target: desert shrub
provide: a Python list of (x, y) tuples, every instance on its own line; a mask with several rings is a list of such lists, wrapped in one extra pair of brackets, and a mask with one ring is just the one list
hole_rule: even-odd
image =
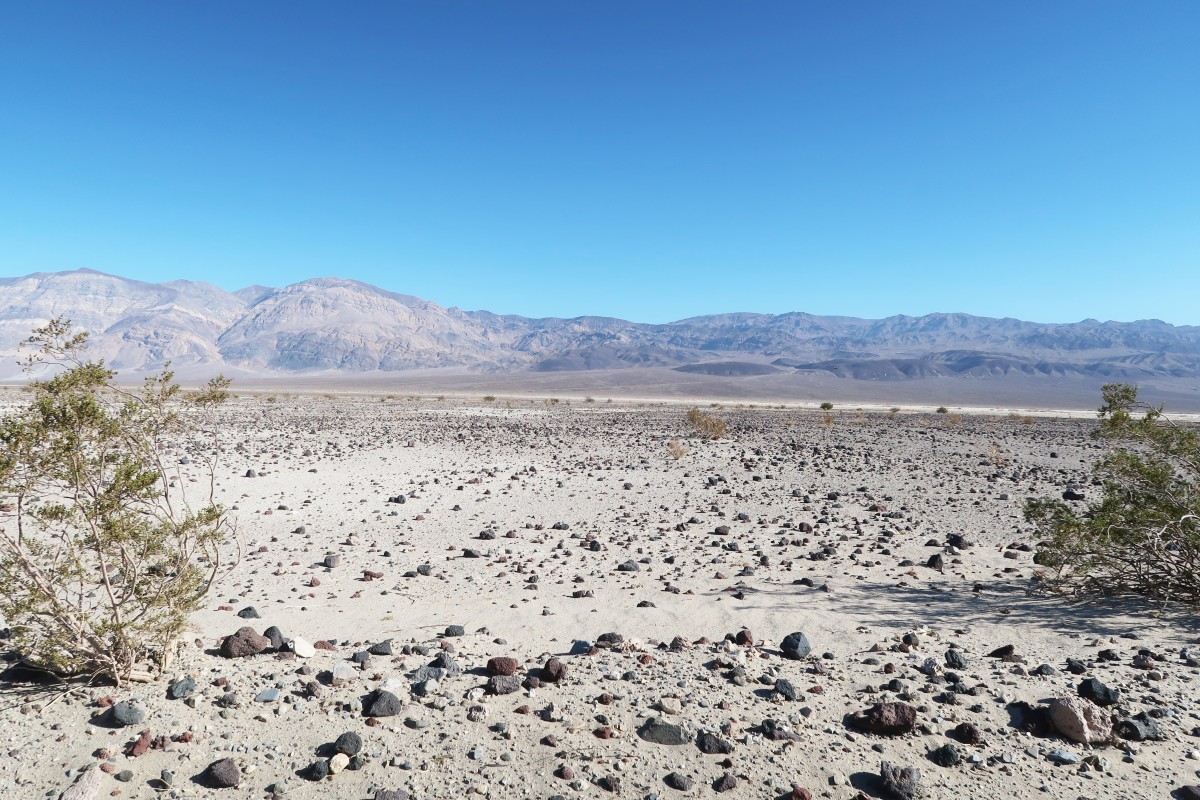
[(678, 460), (688, 453), (690, 450), (677, 439), (673, 439), (668, 442), (667, 447), (669, 453), (673, 459)]
[(888, 412), (888, 417), (893, 419), (897, 417), (901, 410), (899, 407), (891, 407)]
[(941, 414), (947, 414), (948, 412), (948, 408), (944, 406), (940, 406), (936, 409), (936, 413)]
[(702, 412), (698, 407), (694, 407), (689, 410), (687, 417), (695, 432), (703, 438), (712, 439), (721, 439), (726, 433), (727, 427), (725, 422), (713, 415)]
[(1057, 571), (1054, 580), (1060, 587), (1101, 594), (1137, 593), (1159, 600), (1200, 604), (1200, 495), (1196, 481), (1200, 476), (1200, 442), (1195, 429), (1176, 424), (1163, 414), (1163, 406), (1154, 407), (1138, 400), (1136, 385), (1112, 384), (1104, 386), (1099, 428), (1093, 436), (1115, 443), (1093, 470), (1102, 481), (1101, 495), (1081, 512), (1059, 498), (1037, 498), (1026, 501), (1025, 514), (1044, 537), (1034, 562)]
[(833, 408), (833, 404), (827, 401), (820, 404), (819, 408), (824, 411), (831, 411)]
[[(0, 613), (12, 630), (18, 653), (29, 662), (60, 673), (105, 676), (120, 684), (153, 668), (164, 669), (175, 643), (224, 566), (233, 521), (213, 500), (216, 448), (210, 413), (226, 399), (228, 382), (222, 376), (185, 398), (168, 370), (147, 379), (141, 391), (122, 388), (102, 362), (83, 361), (87, 334), (73, 334), (68, 321), (58, 319), (35, 331), (27, 343), (38, 349), (26, 362), (32, 396), (29, 405), (0, 419), (0, 493), (15, 500), (0, 506)], [(209, 481), (203, 504), (193, 508), (180, 487), (182, 476), (164, 460), (175, 445), (186, 446), (191, 460), (207, 470)]]
[(484, 402), (489, 403), (495, 402), (497, 396), (491, 395), (486, 395), (482, 398)]

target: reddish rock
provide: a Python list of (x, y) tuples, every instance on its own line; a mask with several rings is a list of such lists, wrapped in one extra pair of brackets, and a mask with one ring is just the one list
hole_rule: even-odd
[(893, 702), (876, 703), (868, 709), (848, 715), (845, 721), (847, 725), (875, 735), (894, 736), (912, 732), (916, 725), (916, 708), (903, 703)]
[(552, 657), (547, 661), (543, 671), (543, 679), (549, 682), (559, 683), (566, 677), (567, 671), (566, 665), (556, 657)]
[(519, 663), (515, 658), (509, 657), (492, 657), (487, 663), (487, 671), (493, 675), (510, 676), (515, 674), (519, 667)]
[(267, 638), (260, 635), (252, 628), (247, 626), (242, 628), (224, 640), (220, 648), (220, 655), (226, 658), (236, 658), (252, 656), (261, 653), (270, 647), (270, 642)]

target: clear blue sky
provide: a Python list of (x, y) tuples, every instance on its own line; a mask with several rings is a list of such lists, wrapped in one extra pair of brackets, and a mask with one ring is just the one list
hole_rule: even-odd
[(146, 280), (195, 279), (233, 288), (339, 274), (459, 307), (538, 316), (594, 313), (656, 322), (719, 311), (807, 311), (872, 317), (952, 311), (1050, 321), (1147, 318), (1200, 325), (1200, 1), (752, 2), (561, 0), (550, 2), (89, 2), (9, 2), (0, 12), (0, 276), (86, 267)]

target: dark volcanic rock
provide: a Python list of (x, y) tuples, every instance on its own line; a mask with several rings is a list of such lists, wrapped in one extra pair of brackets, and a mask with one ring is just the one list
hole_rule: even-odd
[(885, 761), (881, 763), (881, 778), (886, 793), (902, 800), (914, 800), (919, 796), (921, 775), (920, 770), (914, 767), (903, 767)]
[(875, 735), (893, 736), (908, 733), (915, 729), (916, 721), (916, 708), (903, 703), (893, 702), (876, 703), (868, 709), (848, 715), (845, 720), (847, 725)]
[(637, 731), (639, 737), (648, 742), (665, 745), (680, 745), (685, 744), (691, 740), (690, 736), (681, 726), (669, 723), (659, 717), (652, 717), (644, 723), (642, 727)]
[(786, 658), (798, 660), (807, 657), (811, 651), (811, 646), (805, 634), (801, 632), (794, 632), (785, 637), (780, 646), (780, 648)]
[(664, 783), (671, 788), (681, 791), (688, 791), (693, 787), (694, 781), (691, 777), (675, 772), (670, 772), (664, 779)]
[(700, 751), (706, 754), (728, 754), (733, 752), (733, 745), (729, 742), (724, 740), (712, 733), (704, 731), (698, 734), (695, 741), (697, 746)]
[(486, 691), (491, 694), (496, 695), (504, 695), (513, 693), (520, 691), (522, 682), (520, 676), (510, 675), (493, 675), (489, 679), (486, 685)]
[(242, 774), (236, 763), (230, 757), (211, 762), (201, 775), (201, 781), (212, 788), (231, 788), (236, 787), (241, 783)]
[(1110, 706), (1118, 702), (1120, 698), (1120, 691), (1110, 688), (1095, 678), (1089, 678), (1080, 682), (1078, 686), (1078, 695), (1102, 707)]
[(394, 716), (400, 713), (402, 706), (400, 699), (389, 691), (378, 689), (368, 695), (363, 701), (363, 716), (376, 717)]
[(355, 756), (361, 751), (362, 745), (362, 739), (357, 733), (351, 732), (347, 732), (340, 735), (334, 743), (333, 748), (335, 752), (344, 754), (350, 756)]

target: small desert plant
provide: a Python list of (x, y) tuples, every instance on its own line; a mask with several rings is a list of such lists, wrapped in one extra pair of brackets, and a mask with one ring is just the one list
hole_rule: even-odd
[(824, 411), (831, 411), (834, 407), (831, 402), (826, 401), (820, 404), (819, 408)]
[(888, 412), (888, 417), (893, 419), (897, 417), (901, 410), (899, 407), (891, 407)]
[(673, 459), (678, 460), (688, 453), (690, 450), (677, 439), (673, 439), (668, 442), (667, 447), (669, 453)]
[(948, 414), (948, 408), (944, 406), (940, 406), (936, 409), (936, 413), (941, 414)]
[(588, 395), (585, 399), (586, 404), (587, 403), (595, 403), (595, 398)]
[(945, 423), (948, 427), (961, 425), (963, 419), (963, 415), (958, 413), (950, 414), (946, 417)]
[(485, 403), (494, 403), (497, 398), (493, 395), (486, 395), (482, 398)]
[(1086, 594), (1136, 593), (1162, 601), (1181, 601), (1200, 606), (1200, 440), (1196, 428), (1186, 428), (1166, 418), (1162, 406), (1154, 407), (1138, 400), (1136, 386), (1109, 383), (1102, 390), (1104, 402), (1099, 411), (1101, 423), (1094, 437), (1127, 445), (1114, 448), (1093, 468), (1104, 484), (1098, 500), (1088, 504), (1082, 513), (1058, 498), (1037, 498), (1027, 501), (1024, 514), (1046, 537), (1035, 557), (1035, 564), (1058, 571), (1054, 580)]
[(711, 439), (721, 439), (726, 433), (727, 427), (725, 422), (714, 416), (703, 412), (698, 407), (692, 407), (686, 417), (697, 434), (704, 438)]
[[(26, 341), (38, 350), (25, 362), (33, 395), (30, 405), (0, 420), (0, 494), (16, 497), (0, 511), (0, 614), (11, 627), (19, 654), (30, 663), (61, 673), (104, 676), (120, 684), (144, 674), (151, 661), (164, 669), (176, 642), (222, 569), (232, 532), (232, 519), (213, 501), (215, 461), (219, 453), (210, 413), (227, 398), (227, 379), (216, 377), (202, 390), (184, 399), (169, 370), (147, 379), (141, 392), (122, 388), (102, 362), (83, 361), (87, 334), (71, 332), (70, 322), (56, 318)], [(187, 445), (191, 459), (202, 461), (209, 478), (207, 495), (199, 507), (192, 507), (178, 486), (183, 477), (165, 462), (167, 452), (174, 445)], [(48, 367), (58, 369), (51, 377), (34, 378), (36, 371)]]
[(826, 413), (822, 415), (822, 423), (827, 427), (833, 427), (835, 420), (834, 415), (830, 413)]

